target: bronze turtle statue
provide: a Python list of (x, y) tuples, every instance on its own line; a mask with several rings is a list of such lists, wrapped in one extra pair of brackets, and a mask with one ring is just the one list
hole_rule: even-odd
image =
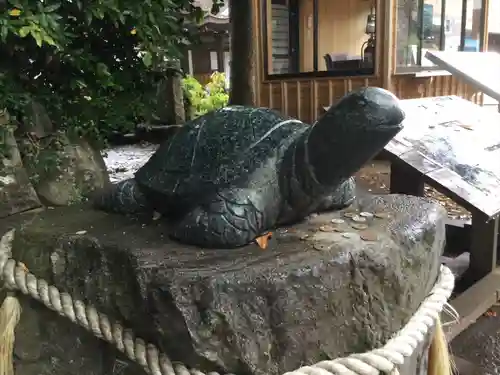
[(332, 107), (312, 126), (292, 118), (287, 118), (272, 109), (237, 106), (229, 106), (212, 112), (188, 122), (177, 131), (173, 137), (164, 142), (145, 164), (136, 172), (135, 177), (118, 183), (96, 200), (96, 206), (107, 211), (120, 213), (159, 212), (168, 222), (169, 234), (180, 242), (207, 248), (233, 248), (246, 245), (274, 228), (301, 220), (311, 213), (346, 207), (355, 199), (355, 184), (352, 176), (375, 155), (402, 129), (403, 113), (395, 96), (382, 88), (366, 87), (348, 94)]

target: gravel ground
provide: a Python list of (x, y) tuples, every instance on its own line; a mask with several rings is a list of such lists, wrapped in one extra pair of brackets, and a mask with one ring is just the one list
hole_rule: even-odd
[(111, 148), (105, 151), (103, 155), (110, 175), (111, 182), (117, 182), (124, 179), (133, 177), (133, 175), (137, 169), (141, 167), (149, 158), (156, 149), (158, 145), (146, 144), (140, 144), (138, 145), (129, 145)]

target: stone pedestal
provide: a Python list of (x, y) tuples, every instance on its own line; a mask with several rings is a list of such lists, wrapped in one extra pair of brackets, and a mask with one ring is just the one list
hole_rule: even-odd
[[(230, 250), (202, 250), (173, 243), (164, 234), (164, 223), (159, 220), (134, 220), (81, 207), (67, 207), (36, 214), (23, 222), (0, 222), (1, 233), (12, 227), (18, 227), (13, 249), (14, 258), (24, 263), (33, 273), (132, 328), (138, 336), (155, 344), (174, 360), (206, 372), (214, 371), (261, 375), (278, 375), (306, 364), (368, 350), (383, 344), (408, 321), (436, 281), (444, 242), (446, 214), (442, 208), (421, 198), (394, 195), (362, 198), (349, 210), (315, 216), (292, 227), (277, 230), (265, 251), (256, 245)], [(44, 375), (81, 374), (138, 374), (142, 371), (117, 354), (114, 349), (34, 302), (25, 300), (23, 319), (17, 331), (16, 346), (16, 366), (22, 374)]]

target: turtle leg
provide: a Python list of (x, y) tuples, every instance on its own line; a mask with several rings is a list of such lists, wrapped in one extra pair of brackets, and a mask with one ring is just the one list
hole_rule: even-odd
[(334, 192), (328, 195), (322, 199), (316, 209), (317, 212), (336, 210), (342, 209), (348, 206), (355, 200), (356, 196), (356, 188), (355, 181), (353, 177), (352, 177), (346, 181), (339, 186)]
[(184, 243), (207, 248), (234, 248), (246, 245), (265, 232), (266, 226), (263, 211), (257, 208), (251, 197), (256, 193), (247, 189), (230, 189), (215, 194), (207, 203), (197, 206), (176, 223), (171, 234), (173, 238)]
[(93, 200), (93, 206), (98, 209), (109, 212), (124, 214), (132, 214), (151, 213), (152, 211), (148, 204), (146, 199), (135, 180), (136, 179), (127, 179), (114, 184), (103, 191), (98, 193)]

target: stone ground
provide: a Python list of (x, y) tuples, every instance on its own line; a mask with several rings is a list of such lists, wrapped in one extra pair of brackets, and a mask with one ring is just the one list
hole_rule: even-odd
[[(456, 338), (452, 344), (452, 352), (462, 358), (481, 368), (481, 370), (473, 369), (462, 373), (459, 375), (493, 375), (500, 374), (500, 306), (495, 306), (468, 329)], [(156, 145), (143, 144), (132, 146), (123, 146), (107, 151), (106, 163), (110, 172), (111, 181), (118, 181), (124, 178), (132, 177), (135, 170), (141, 166), (155, 149)], [(358, 185), (375, 194), (384, 194), (389, 192), (390, 178), (390, 167), (387, 162), (375, 161), (366, 165), (357, 175)], [(426, 196), (434, 199), (447, 209), (451, 218), (469, 219), (470, 213), (450, 200), (429, 187), (425, 187)], [(463, 267), (463, 263), (468, 263), (467, 257), (460, 257), (458, 267)]]

